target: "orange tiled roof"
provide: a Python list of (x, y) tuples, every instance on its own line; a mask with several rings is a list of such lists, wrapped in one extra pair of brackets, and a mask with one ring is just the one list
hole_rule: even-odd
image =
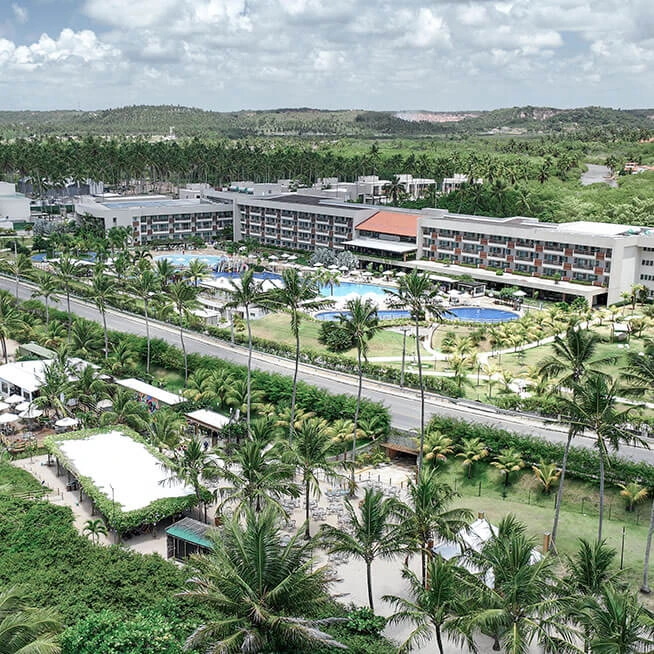
[(393, 235), (411, 237), (415, 238), (417, 235), (417, 229), (418, 215), (414, 214), (390, 211), (380, 211), (375, 214), (358, 225), (355, 229)]

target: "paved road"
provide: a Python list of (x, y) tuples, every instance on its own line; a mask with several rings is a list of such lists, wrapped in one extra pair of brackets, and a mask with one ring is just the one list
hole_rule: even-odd
[[(456, 402), (427, 393), (426, 416), (438, 415), (496, 427), (522, 434), (540, 437), (551, 442), (565, 443), (567, 429), (562, 425), (550, 424), (535, 418), (496, 412), (490, 407), (480, 407), (471, 402)], [(420, 418), (420, 396), (418, 390), (403, 390), (393, 385), (364, 380), (363, 395), (370, 400), (381, 402), (389, 408), (393, 426), (403, 430), (418, 429)], [(247, 349), (192, 332), (186, 332), (185, 341), (188, 351), (208, 355), (246, 366)], [(356, 394), (357, 380), (354, 376), (301, 364), (299, 377), (306, 382), (325, 389), (332, 393), (345, 393)], [(145, 336), (145, 323), (141, 317), (112, 310), (107, 313), (107, 324), (110, 329)], [(270, 355), (253, 352), (253, 366), (257, 369), (270, 372), (293, 374), (293, 361)], [(179, 346), (179, 330), (172, 326), (161, 323), (151, 322), (151, 336)], [(94, 306), (79, 300), (71, 300), (71, 308), (75, 314), (101, 323), (100, 314)], [(644, 460), (654, 465), (654, 449), (650, 451), (640, 448), (625, 447), (621, 449), (622, 455), (633, 460)], [(28, 300), (33, 289), (29, 284), (21, 283), (19, 287), (19, 298)], [(15, 284), (13, 280), (0, 276), (0, 288), (15, 292)], [(592, 447), (592, 440), (588, 438), (577, 438), (577, 444)], [(61, 299), (58, 309), (65, 309), (65, 299)]]
[(587, 170), (582, 174), (580, 179), (582, 186), (585, 186), (597, 183), (605, 183), (612, 187), (617, 187), (618, 185), (616, 180), (611, 177), (609, 168), (607, 166), (594, 164), (586, 164)]

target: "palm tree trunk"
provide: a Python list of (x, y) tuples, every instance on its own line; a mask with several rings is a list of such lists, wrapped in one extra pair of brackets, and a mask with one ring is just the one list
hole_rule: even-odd
[(3, 333), (0, 336), (0, 343), (2, 347), (2, 354), (5, 364), (8, 363), (8, 356), (6, 344), (6, 339)]
[(245, 304), (247, 330), (248, 332), (248, 351), (247, 374), (247, 426), (248, 432), (250, 431), (251, 419), (251, 372), (252, 350), (252, 336), (250, 319), (249, 306)]
[(370, 609), (374, 611), (374, 603), (372, 589), (371, 561), (366, 561), (366, 574), (368, 595), (369, 605)]
[(67, 305), (68, 321), (68, 328), (67, 341), (70, 346), (71, 340), (72, 316), (70, 302), (70, 290), (68, 286), (66, 288)]
[(572, 428), (570, 428), (568, 434), (568, 438), (565, 446), (561, 470), (559, 485), (555, 507), (555, 512), (550, 543), (550, 549), (554, 549), (557, 535), (563, 492), (565, 477), (567, 469), (567, 464), (569, 452), (573, 436)]
[(299, 365), (300, 351), (300, 340), (299, 329), (298, 327), (295, 334), (296, 340), (295, 363), (293, 382), (291, 410), (289, 430), (289, 445), (292, 441), (294, 429), (295, 411), (297, 388), (297, 381)]
[(600, 447), (600, 514), (599, 525), (597, 531), (597, 542), (599, 543), (602, 539), (602, 523), (604, 519), (604, 452)]
[(435, 631), (438, 649), (440, 654), (444, 654), (441, 631), (439, 626), (435, 626)]
[(148, 304), (146, 300), (144, 303), (144, 312), (146, 332), (146, 371), (149, 375), (150, 367), (151, 344), (150, 341), (150, 331), (148, 311)]
[(645, 553), (645, 556), (643, 572), (643, 582), (640, 591), (649, 595), (650, 591), (648, 583), (648, 575), (649, 563), (652, 539), (654, 535), (654, 501), (653, 499), (650, 517), (650, 521)]
[(185, 386), (186, 386), (188, 379), (188, 367), (187, 354), (184, 340), (183, 335), (183, 331), (182, 314), (180, 310), (180, 340), (184, 358)]
[(362, 373), (361, 348), (357, 347), (358, 373), (358, 386), (357, 397), (353, 427), (353, 441), (352, 446), (351, 469), (350, 492), (351, 497), (355, 497), (355, 473), (354, 464), (356, 453), (356, 443), (357, 429), (359, 416), (362, 391)]
[(415, 322), (416, 340), (416, 346), (418, 366), (418, 371), (420, 391), (421, 401), (420, 426), (420, 438), (417, 465), (419, 474), (421, 470), (423, 462), (423, 457), (424, 439), (425, 435), (424, 431), (425, 411), (425, 396), (421, 363), (420, 345), (419, 336), (419, 322), (417, 317)]
[(305, 539), (308, 540), (310, 539), (310, 525), (309, 521), (310, 513), (310, 481), (307, 477), (305, 484)]
[(106, 311), (104, 308), (101, 312), (102, 316), (103, 324), (104, 337), (105, 351), (105, 362), (108, 358), (108, 336), (106, 318)]
[(46, 328), (49, 324), (49, 302), (47, 296), (45, 298), (46, 322)]

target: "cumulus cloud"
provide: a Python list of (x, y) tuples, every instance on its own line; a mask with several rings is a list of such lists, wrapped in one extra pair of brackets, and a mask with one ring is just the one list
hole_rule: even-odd
[[(28, 0), (19, 0), (12, 6), (15, 24), (25, 16), (25, 37), (13, 32), (0, 42), (0, 83), (11, 81), (45, 104), (51, 102), (52, 88), (62, 89), (61, 82), (84, 78), (95, 106), (142, 102), (168, 102), (226, 109), (299, 105), (384, 108), (417, 107), (438, 109), (477, 108), (519, 104), (578, 105), (595, 103), (653, 105), (654, 67), (654, 2), (650, 0), (443, 0), (437, 3), (420, 0), (172, 0), (69, 0), (89, 28), (75, 31), (65, 22), (65, 11), (53, 14), (52, 29), (37, 39), (27, 37), (31, 16), (19, 13)], [(599, 95), (603, 80), (609, 80), (615, 101), (606, 91)]]

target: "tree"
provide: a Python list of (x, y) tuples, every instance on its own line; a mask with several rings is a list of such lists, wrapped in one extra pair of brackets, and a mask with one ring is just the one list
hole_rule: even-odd
[(352, 435), (351, 474), (350, 491), (353, 496), (355, 492), (355, 471), (354, 462), (356, 454), (356, 437), (358, 426), (361, 401), (363, 377), (362, 358), (367, 362), (368, 343), (379, 329), (379, 323), (376, 305), (369, 299), (363, 301), (361, 296), (347, 301), (346, 306), (347, 313), (339, 314), (339, 321), (342, 328), (351, 340), (356, 348), (357, 354), (357, 366), (358, 384)]
[[(583, 376), (588, 372), (600, 372), (600, 367), (614, 363), (616, 357), (610, 356), (597, 358), (596, 353), (599, 340), (598, 336), (590, 331), (577, 328), (568, 328), (564, 338), (557, 334), (552, 345), (553, 354), (545, 358), (537, 365), (537, 373), (546, 378), (555, 379), (559, 388), (564, 387), (568, 388), (580, 382)], [(552, 547), (554, 547), (557, 535), (568, 457), (575, 431), (570, 424), (562, 462), (559, 486), (557, 496), (551, 538)]]
[(303, 312), (315, 310), (324, 307), (326, 303), (324, 299), (319, 297), (319, 289), (314, 276), (301, 276), (296, 268), (286, 268), (282, 274), (282, 286), (269, 290), (260, 296), (261, 305), (275, 311), (287, 312), (290, 316), (290, 327), (296, 343), (295, 352), (295, 362), (292, 391), (291, 406), (291, 417), (289, 427), (289, 442), (292, 442), (294, 418), (296, 406), (297, 386), (300, 355), (300, 326)]
[(148, 428), (148, 436), (153, 445), (161, 449), (165, 447), (171, 450), (175, 450), (179, 447), (186, 424), (184, 418), (174, 411), (168, 408), (163, 408), (156, 411), (153, 415)]
[(406, 517), (404, 522), (412, 549), (421, 553), (421, 575), (423, 586), (426, 582), (425, 560), (430, 548), (430, 544), (437, 535), (445, 539), (452, 541), (456, 540), (458, 532), (466, 527), (473, 517), (472, 512), (465, 508), (451, 508), (452, 504), (459, 495), (452, 489), (450, 485), (440, 480), (438, 469), (431, 467), (423, 467), (418, 476), (417, 480), (408, 479), (407, 483), (408, 501), (408, 508)]
[(635, 594), (627, 590), (619, 591), (611, 584), (604, 584), (600, 597), (590, 598), (585, 609), (578, 618), (591, 637), (589, 644), (591, 652), (599, 654), (635, 654), (641, 652), (652, 652), (654, 648), (654, 614), (642, 605)]
[(420, 321), (425, 320), (428, 313), (437, 320), (441, 320), (443, 315), (438, 303), (437, 290), (427, 274), (413, 269), (410, 273), (400, 278), (397, 289), (386, 291), (389, 295), (388, 302), (389, 306), (408, 310), (414, 322), (421, 403), (420, 430), (418, 461), (418, 468), (422, 468), (425, 432), (425, 393), (422, 370), (420, 343)]
[(525, 464), (522, 458), (522, 454), (513, 448), (503, 448), (491, 464), (499, 470), (503, 478), (504, 488), (508, 487), (511, 473), (516, 472), (524, 468)]
[[(199, 516), (201, 516), (201, 507), (203, 502), (204, 494), (208, 492), (203, 485), (202, 481), (212, 481), (219, 478), (223, 472), (216, 462), (216, 456), (211, 452), (204, 449), (197, 439), (190, 439), (181, 450), (176, 450), (172, 456), (165, 465), (165, 469), (170, 475), (160, 483), (169, 485), (181, 482), (193, 488), (198, 508)], [(205, 506), (205, 521), (206, 519), (206, 504)]]
[(448, 456), (454, 453), (453, 443), (454, 445), (454, 440), (437, 430), (428, 432), (423, 447), (423, 451), (424, 459), (436, 466), (440, 463), (446, 461)]
[(472, 476), (473, 467), (475, 463), (487, 457), (489, 453), (485, 444), (479, 437), (475, 437), (471, 438), (463, 438), (459, 447), (461, 451), (455, 455), (463, 459), (462, 464), (466, 471), (467, 477), (469, 480)]
[(620, 495), (625, 498), (627, 502), (626, 511), (631, 512), (635, 511), (635, 505), (643, 501), (648, 497), (648, 490), (635, 482), (631, 482), (627, 484), (617, 484), (621, 488)]
[(93, 543), (98, 545), (100, 536), (101, 535), (107, 536), (107, 529), (104, 523), (101, 519), (90, 519), (86, 521), (83, 530), (83, 534), (90, 536)]
[(188, 358), (184, 338), (183, 320), (187, 317), (190, 311), (198, 306), (197, 297), (197, 289), (180, 280), (167, 287), (166, 291), (169, 299), (177, 314), (179, 327), (180, 339), (184, 360), (185, 385), (188, 380)]
[(5, 291), (0, 291), (0, 344), (2, 351), (2, 355), (5, 363), (8, 363), (7, 341), (16, 331), (24, 329), (27, 325), (21, 313), (16, 305), (16, 301), (10, 294)]
[(146, 355), (146, 371), (149, 375), (150, 370), (151, 354), (151, 344), (149, 314), (150, 303), (151, 299), (160, 287), (160, 282), (156, 274), (149, 266), (143, 270), (139, 268), (131, 279), (129, 285), (129, 290), (133, 293), (143, 302), (146, 333), (146, 342), (147, 346)]
[(32, 293), (32, 298), (41, 297), (44, 299), (46, 314), (46, 326), (49, 325), (49, 308), (50, 302), (58, 302), (57, 292), (59, 289), (59, 284), (57, 278), (44, 271), (39, 271), (37, 278), (38, 289)]
[(24, 592), (19, 587), (10, 587), (0, 592), (0, 651), (4, 654), (57, 654), (61, 651), (58, 641), (57, 635), (62, 629), (61, 623), (53, 610), (32, 608), (27, 605)]
[(115, 283), (109, 276), (105, 274), (104, 266), (101, 264), (96, 264), (92, 280), (93, 300), (101, 315), (103, 324), (105, 361), (108, 357), (109, 353), (108, 332), (106, 320), (106, 314), (107, 308), (115, 299)]
[(314, 417), (306, 420), (295, 431), (295, 436), (291, 453), (292, 460), (299, 470), (304, 488), (305, 512), (305, 539), (310, 539), (310, 497), (312, 492), (315, 497), (320, 497), (320, 485), (317, 474), (321, 472), (328, 478), (336, 478), (335, 464), (330, 461), (332, 438), (332, 431), (326, 421)]
[(185, 277), (191, 280), (196, 288), (200, 280), (206, 278), (209, 274), (209, 269), (208, 265), (199, 259), (195, 258), (190, 261), (188, 268), (185, 272)]
[(561, 472), (555, 463), (548, 463), (542, 460), (539, 465), (533, 465), (532, 469), (537, 480), (541, 484), (543, 493), (547, 495), (551, 494), (552, 485), (559, 479)]
[(261, 284), (254, 278), (254, 269), (250, 268), (242, 273), (238, 282), (231, 279), (229, 280), (230, 288), (228, 292), (229, 296), (229, 301), (225, 306), (233, 311), (239, 307), (243, 307), (245, 315), (248, 337), (247, 385), (247, 425), (249, 430), (251, 422), (251, 376), (252, 354), (252, 336), (250, 311), (251, 307), (256, 305), (262, 293)]
[(78, 318), (74, 321), (72, 329), (70, 333), (70, 344), (74, 353), (84, 359), (95, 358), (97, 351), (102, 348), (102, 337), (98, 326), (93, 322)]
[(605, 375), (597, 373), (590, 373), (579, 383), (575, 383), (573, 387), (574, 400), (566, 399), (566, 405), (571, 418), (571, 424), (575, 433), (582, 433), (587, 430), (591, 432), (599, 453), (599, 512), (598, 541), (602, 540), (602, 533), (604, 510), (604, 493), (605, 471), (609, 450), (617, 451), (621, 443), (637, 443), (645, 447), (649, 446), (644, 440), (630, 433), (625, 427), (629, 414), (636, 408), (632, 406), (622, 410), (617, 409), (618, 386), (616, 380), (612, 380)]
[(387, 198), (390, 198), (394, 206), (398, 205), (401, 197), (406, 193), (405, 187), (398, 176), (394, 176), (392, 180), (388, 182), (384, 185), (383, 190)]
[(25, 275), (32, 270), (33, 266), (31, 259), (28, 255), (22, 253), (18, 253), (14, 260), (4, 260), (0, 261), (0, 269), (5, 271), (15, 277), (15, 298), (18, 299), (18, 292), (20, 277)]
[(67, 356), (65, 351), (50, 363), (44, 366), (42, 376), (42, 382), (39, 389), (39, 395), (34, 399), (33, 404), (39, 408), (43, 409), (48, 413), (53, 412), (58, 419), (64, 416), (69, 412), (66, 401), (70, 396), (72, 371), (67, 362)]
[(258, 513), (268, 506), (282, 515), (287, 515), (280, 501), (286, 496), (299, 497), (300, 489), (294, 480), (295, 472), (295, 464), (289, 462), (286, 452), (287, 448), (281, 441), (276, 439), (272, 422), (266, 418), (252, 421), (249, 435), (236, 450), (230, 458), (230, 463), (237, 467), (238, 473), (227, 469), (222, 471), (222, 475), (229, 482), (229, 486), (221, 488), (221, 494), (226, 496), (220, 507), (228, 503), (235, 503), (235, 513), (241, 513), (248, 507)]
[(70, 298), (72, 287), (72, 282), (78, 278), (80, 269), (80, 264), (69, 256), (64, 254), (54, 264), (54, 270), (59, 275), (66, 297), (68, 320), (68, 342), (71, 343), (72, 315), (70, 302)]
[(331, 602), (328, 592), (330, 573), (326, 566), (316, 566), (310, 554), (311, 541), (302, 543), (299, 531), (287, 544), (283, 544), (274, 513), (269, 510), (259, 513), (246, 509), (243, 522), (237, 516), (227, 521), (221, 531), (210, 535), (213, 546), (209, 555), (192, 557), (188, 564), (193, 572), (190, 583), (192, 587), (180, 595), (207, 605), (211, 619), (198, 627), (187, 640), (186, 647), (190, 649), (200, 647), (205, 651), (230, 653), (293, 650), (321, 646), (345, 648), (319, 627), (326, 620), (314, 621), (313, 616), (323, 614)]
[(471, 639), (464, 636), (459, 629), (460, 618), (469, 614), (474, 600), (468, 591), (471, 584), (466, 582), (469, 573), (461, 566), (456, 558), (445, 561), (440, 555), (431, 557), (427, 565), (429, 584), (425, 585), (408, 567), (403, 570), (403, 577), (409, 584), (409, 599), (394, 595), (386, 595), (382, 598), (391, 604), (395, 611), (388, 620), (390, 624), (409, 622), (415, 626), (399, 649), (400, 654), (410, 651), (415, 645), (426, 645), (434, 632), (440, 654), (444, 653), (442, 637), (444, 633), (458, 645), (466, 644), (474, 652), (474, 644)]
[(345, 501), (350, 531), (325, 524), (321, 528), (321, 539), (331, 553), (344, 553), (364, 561), (366, 566), (366, 575), (369, 606), (374, 610), (372, 579), (372, 562), (378, 558), (391, 558), (406, 549), (403, 521), (407, 514), (406, 506), (394, 498), (385, 498), (382, 492), (367, 488), (360, 504), (360, 517), (349, 500)]
[(155, 261), (156, 271), (157, 276), (160, 280), (161, 288), (165, 291), (171, 280), (177, 275), (177, 270), (170, 260), (167, 258), (160, 258)]
[(103, 412), (100, 418), (100, 426), (106, 426), (124, 424), (141, 433), (146, 431), (150, 421), (150, 415), (147, 408), (143, 403), (136, 399), (134, 392), (126, 388), (116, 388), (116, 390), (112, 398), (112, 405), (111, 409)]
[(482, 546), (480, 553), (470, 549), (464, 556), (479, 572), (479, 578), (475, 579), (470, 590), (478, 595), (478, 603), (464, 620), (469, 632), (476, 629), (495, 636), (508, 654), (525, 654), (534, 640), (547, 652), (553, 653), (573, 651), (572, 643), (574, 632), (568, 625), (564, 610), (567, 604), (566, 598), (559, 595), (556, 583), (557, 571), (549, 554), (541, 556), (535, 553), (535, 541), (525, 535), (526, 526), (510, 515), (502, 520), (493, 536)]

